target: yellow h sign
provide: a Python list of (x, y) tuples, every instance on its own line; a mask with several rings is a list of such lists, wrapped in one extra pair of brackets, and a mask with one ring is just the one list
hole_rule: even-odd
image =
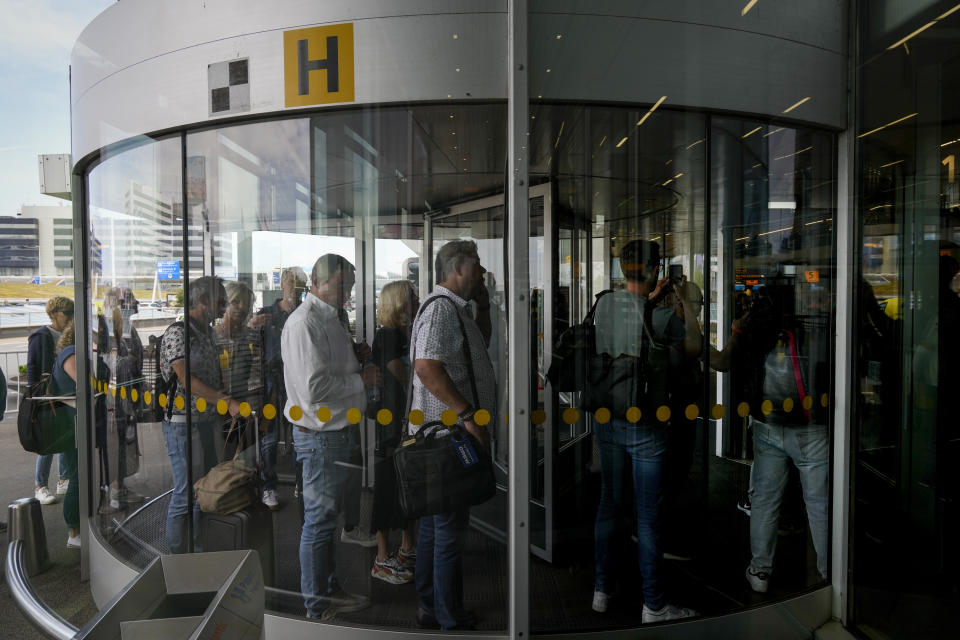
[(354, 68), (353, 23), (299, 29), (284, 32), (284, 43), (285, 105), (291, 107), (354, 101)]

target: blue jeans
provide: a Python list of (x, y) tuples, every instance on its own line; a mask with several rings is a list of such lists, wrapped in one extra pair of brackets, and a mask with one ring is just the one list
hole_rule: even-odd
[(454, 628), (467, 617), (463, 607), (463, 568), (462, 558), (469, 521), (469, 507), (453, 512), (421, 517), (415, 571), (415, 582), (421, 610), (435, 617), (442, 629)]
[(301, 586), (308, 617), (318, 618), (327, 607), (326, 596), (338, 588), (335, 574), (334, 539), (340, 502), (349, 469), (342, 463), (348, 463), (354, 444), (353, 430), (348, 428), (337, 431), (304, 433), (294, 426), (294, 445), (298, 462), (302, 464), (304, 519), (299, 550), (301, 573)]
[[(188, 437), (186, 423), (174, 423), (163, 421), (162, 428), (171, 465), (174, 486), (167, 512), (165, 538), (171, 553), (186, 553), (188, 549), (187, 531), (190, 514), (188, 507), (188, 491), (192, 491), (192, 485), (199, 477), (189, 478), (186, 451), (192, 440)], [(214, 422), (194, 420), (193, 426), (198, 432), (202, 450), (203, 475), (217, 464), (217, 455), (213, 435)], [(202, 551), (199, 534), (199, 506), (194, 500), (193, 509), (193, 535), (195, 552)]]
[(618, 511), (623, 505), (623, 485), (626, 473), (631, 472), (636, 505), (637, 519), (638, 556), (645, 604), (653, 610), (660, 609), (666, 602), (660, 576), (662, 556), (660, 536), (663, 495), (663, 472), (667, 441), (666, 428), (614, 419), (606, 424), (596, 424), (594, 428), (599, 450), (601, 466), (601, 493), (595, 528), (596, 589), (608, 594), (613, 591), (613, 573), (622, 560), (615, 557)]
[(826, 578), (827, 574), (829, 429), (825, 425), (792, 426), (788, 427), (769, 425), (751, 418), (754, 447), (754, 461), (751, 473), (751, 508), (750, 527), (751, 565), (756, 571), (772, 572), (777, 539), (780, 508), (788, 477), (788, 460), (792, 460), (799, 472), (812, 540), (817, 554), (817, 570)]
[(275, 490), (277, 483), (277, 475), (275, 469), (277, 458), (278, 434), (279, 425), (275, 425), (273, 429), (262, 435), (260, 440), (261, 474), (262, 485), (263, 490)]
[[(35, 487), (48, 486), (50, 472), (52, 465), (53, 454), (47, 455), (38, 455), (35, 468)], [(66, 479), (67, 473), (64, 463), (63, 454), (58, 454), (58, 474), (61, 479)]]

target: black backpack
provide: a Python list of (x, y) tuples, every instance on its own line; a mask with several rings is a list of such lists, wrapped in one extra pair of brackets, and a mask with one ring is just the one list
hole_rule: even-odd
[[(151, 405), (153, 421), (160, 422), (171, 417), (174, 404), (173, 394), (177, 387), (177, 378), (176, 374), (171, 375), (170, 379), (166, 379), (163, 375), (161, 365), (161, 348), (163, 339), (171, 328), (176, 327), (184, 328), (184, 321), (178, 321), (171, 324), (154, 346), (154, 362), (156, 375), (153, 386), (153, 397)], [(160, 401), (161, 394), (167, 397), (166, 407), (161, 406)]]

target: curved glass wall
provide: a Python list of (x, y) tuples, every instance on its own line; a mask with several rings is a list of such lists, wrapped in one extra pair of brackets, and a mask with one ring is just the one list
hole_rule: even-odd
[[(823, 583), (827, 568), (827, 469), (832, 361), (834, 150), (833, 134), (782, 124), (660, 108), (535, 104), (530, 111), (530, 376), (511, 385), (505, 374), (510, 356), (506, 301), (512, 285), (505, 254), (503, 102), (332, 111), (193, 131), (107, 150), (86, 172), (91, 249), (91, 343), (111, 373), (90, 387), (107, 419), (96, 423), (101, 498), (94, 506), (100, 534), (120, 557), (141, 568), (156, 554), (239, 547), (259, 550), (268, 583), (268, 609), (297, 615), (331, 606), (312, 600), (303, 567), (320, 565), (351, 598), (332, 620), (369, 626), (412, 627), (423, 604), (411, 582), (430, 535), (453, 535), (464, 577), (459, 624), (493, 632), (507, 628), (507, 465), (510, 459), (506, 402), (511, 389), (531, 394), (530, 446), (531, 631), (544, 632), (632, 627), (645, 621), (641, 603), (681, 605), (700, 615), (718, 615), (792, 595)], [(411, 371), (405, 343), (413, 293), (422, 300), (437, 290), (437, 255), (456, 239), (475, 242), (484, 292), (466, 305), (484, 338), (481, 359), (493, 374), (484, 406), (498, 492), (461, 523), (431, 527), (401, 519), (389, 459), (408, 413), (401, 385)], [(609, 301), (636, 294), (636, 246), (646, 247), (642, 263), (662, 281), (653, 323), (660, 362), (658, 400), (621, 408), (591, 405), (584, 387), (558, 389), (548, 374), (564, 332), (582, 321), (601, 292), (613, 290)], [(260, 493), (245, 525), (208, 513), (193, 519), (191, 486), (218, 462), (235, 457), (260, 470)], [(316, 259), (332, 253), (355, 269), (331, 300), (324, 342), (285, 328), (295, 311), (326, 297), (331, 271)], [(322, 485), (322, 446), (308, 440), (330, 423), (343, 438), (330, 483)], [(367, 360), (380, 364), (379, 399), (359, 387)], [(598, 305), (598, 337), (632, 320)], [(346, 364), (358, 387), (339, 387), (326, 369)], [(304, 530), (322, 530), (328, 545), (306, 549)], [(187, 382), (177, 389), (158, 387), (157, 372)], [(589, 380), (588, 362), (568, 365)]]

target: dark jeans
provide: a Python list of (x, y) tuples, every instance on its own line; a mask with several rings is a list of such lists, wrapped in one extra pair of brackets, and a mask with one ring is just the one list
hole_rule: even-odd
[(644, 602), (650, 609), (659, 610), (666, 602), (660, 578), (661, 555), (661, 524), (663, 469), (667, 438), (665, 428), (641, 423), (634, 424), (616, 419), (604, 424), (597, 424), (595, 428), (601, 463), (601, 493), (595, 528), (596, 589), (605, 593), (613, 592), (613, 573), (623, 559), (615, 557), (618, 511), (623, 505), (623, 490), (625, 474), (631, 474), (636, 503), (639, 568), (642, 574)]
[(462, 558), (469, 521), (469, 507), (454, 512), (421, 517), (415, 572), (415, 582), (421, 610), (434, 616), (444, 630), (454, 628), (467, 617), (463, 607), (463, 567)]
[(61, 477), (69, 481), (68, 489), (63, 502), (63, 516), (68, 528), (80, 530), (78, 466), (78, 450), (74, 448), (59, 454)]

